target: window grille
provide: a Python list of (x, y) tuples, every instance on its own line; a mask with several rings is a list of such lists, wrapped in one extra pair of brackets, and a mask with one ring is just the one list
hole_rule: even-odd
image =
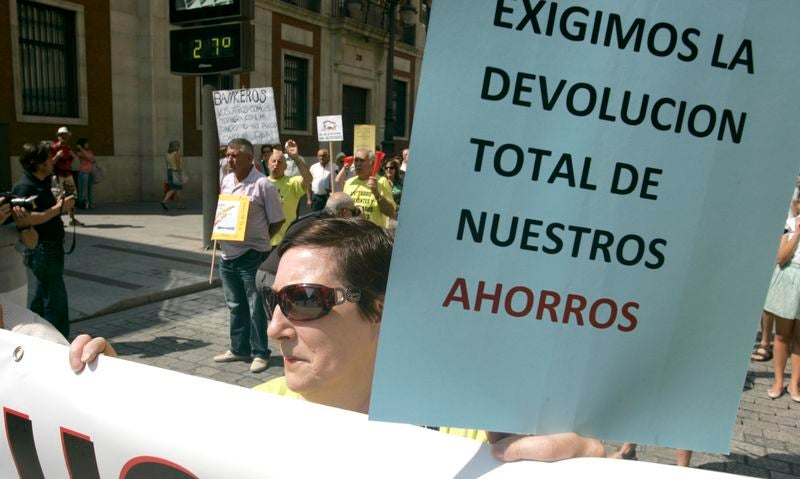
[(306, 59), (288, 55), (284, 56), (283, 103), (283, 128), (290, 130), (298, 130), (303, 131), (308, 129), (308, 65), (309, 61)]
[(79, 117), (76, 42), (76, 25), (75, 12), (31, 1), (18, 0), (19, 42), (20, 50), (23, 114), (38, 116), (69, 117)]

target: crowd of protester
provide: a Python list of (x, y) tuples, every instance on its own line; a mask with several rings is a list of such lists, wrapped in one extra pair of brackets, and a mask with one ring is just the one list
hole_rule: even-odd
[[(390, 161), (392, 168), (382, 175), (373, 151), (359, 148), (352, 157), (339, 156), (329, 165), (330, 151), (317, 151), (320, 168), (309, 169), (291, 139), (283, 149), (276, 145), (262, 149), (260, 162), (250, 141), (236, 138), (225, 147), (226, 164), (221, 164), (221, 193), (250, 197), (245, 238), (242, 242), (221, 241), (220, 273), (226, 303), (230, 311), (230, 349), (212, 359), (216, 361), (246, 361), (254, 374), (266, 370), (270, 353), (266, 346), (266, 334), (279, 344), (284, 360), (285, 376), (261, 385), (255, 389), (358, 412), (367, 412), (388, 273), (394, 237), (385, 227), (395, 219), (402, 182), (401, 159)], [(26, 246), (24, 263), (33, 269), (37, 279), (37, 291), (27, 310), (3, 296), (0, 305), (0, 325), (38, 324), (42, 336), (55, 335), (60, 342), (70, 335), (63, 271), (64, 224), (60, 217), (73, 209), (77, 187), (68, 195), (54, 196), (50, 188), (57, 162), (66, 155), (63, 143), (56, 148), (45, 142), (26, 146), (20, 160), (25, 172), (13, 191), (21, 195), (40, 195), (35, 211), (0, 204), (0, 222), (15, 225), (2, 237), (12, 244), (19, 240)], [(533, 437), (441, 428), (441, 432), (494, 442), (493, 453), (501, 460), (537, 459), (556, 460), (570, 457), (606, 455), (601, 442), (571, 433)], [(78, 372), (98, 354), (116, 354), (104, 339), (78, 335), (71, 345), (70, 364)], [(171, 195), (162, 201), (162, 206), (177, 194), (172, 177), (181, 169), (180, 144), (172, 141), (166, 154)], [(305, 196), (314, 211), (295, 219), (298, 206)], [(14, 284), (7, 293), (19, 301), (19, 285)], [(8, 254), (5, 262), (20, 263), (20, 259)], [(80, 197), (88, 203), (89, 193)]]
[[(252, 374), (267, 370), (271, 353), (267, 346), (267, 336), (280, 346), (286, 375), (257, 386), (257, 390), (363, 413), (367, 413), (389, 267), (394, 242), (393, 229), (397, 221), (410, 152), (389, 158), (363, 147), (351, 155), (341, 152), (332, 160), (330, 151), (321, 147), (310, 167), (292, 139), (284, 145), (262, 145), (258, 151), (248, 140), (236, 139), (220, 147), (220, 193), (247, 196), (250, 200), (244, 241), (220, 241), (219, 275), (230, 316), (229, 348), (212, 359), (217, 362), (246, 362)], [(0, 286), (0, 322), (5, 308), (6, 323), (42, 323), (66, 338), (70, 335), (66, 289), (63, 278), (65, 228), (61, 215), (73, 213), (77, 195), (79, 207), (92, 207), (91, 174), (96, 162), (86, 139), (77, 141), (77, 154), (70, 149), (68, 129), (60, 128), (57, 142), (25, 145), (20, 161), (25, 172), (12, 191), (19, 196), (38, 196), (35, 209), (0, 203), (0, 247), (3, 251), (0, 273), (5, 280)], [(787, 389), (792, 400), (800, 403), (800, 328), (794, 325), (800, 314), (800, 192), (795, 188), (762, 318), (760, 340), (750, 358), (755, 361), (774, 361), (775, 382), (766, 395), (777, 400)], [(492, 452), (501, 460), (535, 459), (552, 460), (583, 456), (605, 456), (601, 442), (570, 433), (545, 436), (511, 436), (482, 431), (440, 427), (442, 432), (494, 443)], [(78, 372), (98, 354), (116, 355), (112, 346), (103, 339), (79, 335), (71, 345), (70, 364)], [(167, 187), (161, 206), (175, 199), (180, 208), (183, 165), (180, 142), (172, 141), (166, 153)], [(23, 263), (31, 269), (37, 281), (33, 297), (26, 300)], [(636, 444), (626, 442), (613, 458), (635, 459)], [(688, 467), (692, 451), (677, 450), (677, 464)], [(785, 389), (783, 371), (790, 356), (792, 375)], [(71, 175), (72, 158), (78, 160), (77, 180)], [(18, 241), (25, 247), (24, 259), (14, 250)], [(66, 193), (54, 194), (57, 183)], [(300, 214), (303, 203), (311, 213)]]

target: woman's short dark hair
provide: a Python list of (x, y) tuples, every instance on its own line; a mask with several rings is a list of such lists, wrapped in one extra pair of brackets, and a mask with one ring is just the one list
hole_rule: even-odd
[(177, 140), (173, 140), (169, 142), (168, 149), (167, 153), (171, 153), (175, 152), (179, 150), (181, 145), (180, 141)]
[(34, 173), (39, 165), (43, 163), (49, 159), (51, 152), (51, 142), (42, 141), (37, 144), (31, 143), (26, 143), (23, 147), (23, 152), (19, 159), (20, 164), (24, 170), (29, 172)]
[(354, 287), (361, 289), (361, 298), (357, 305), (364, 316), (375, 323), (381, 320), (381, 313), (376, 302), (384, 298), (388, 280), (388, 275), (393, 243), (393, 238), (386, 230), (367, 220), (355, 218), (328, 218), (314, 221), (283, 241), (276, 252), (281, 256), (290, 249), (297, 247), (320, 248), (330, 248), (338, 251), (333, 255), (334, 271), (341, 279), (345, 287)]

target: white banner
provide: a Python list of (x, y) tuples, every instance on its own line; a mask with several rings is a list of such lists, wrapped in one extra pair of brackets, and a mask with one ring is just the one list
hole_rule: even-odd
[(275, 144), (280, 143), (275, 109), (274, 96), (272, 88), (259, 88), (235, 90), (219, 90), (213, 92), (213, 99), (215, 110), (219, 140), (219, 144), (226, 144), (234, 138), (244, 138), (255, 144)]
[(0, 402), (6, 434), (0, 437), (0, 477), (70, 478), (84, 478), (183, 477), (187, 478), (424, 477), (569, 477), (598, 476), (667, 478), (672, 477), (734, 477), (726, 474), (637, 462), (602, 459), (581, 459), (549, 464), (529, 462), (500, 464), (491, 457), (487, 445), (414, 426), (372, 422), (364, 415), (277, 396), (104, 356), (77, 375), (68, 368), (66, 347), (0, 329)]

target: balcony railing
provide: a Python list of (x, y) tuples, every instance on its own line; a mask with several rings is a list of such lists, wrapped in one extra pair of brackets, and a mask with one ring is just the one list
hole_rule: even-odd
[[(362, 0), (362, 6), (357, 18), (351, 16), (346, 5), (346, 0), (334, 0), (334, 6), (333, 15), (336, 17), (345, 17), (350, 18), (380, 29), (388, 31), (387, 10), (383, 1), (377, 0)], [(415, 46), (416, 40), (416, 25), (407, 26), (400, 21), (396, 19), (395, 30), (398, 41), (411, 46)]]
[(319, 13), (321, 12), (321, 7), (320, 0), (281, 0), (287, 3), (297, 6), (304, 9)]

